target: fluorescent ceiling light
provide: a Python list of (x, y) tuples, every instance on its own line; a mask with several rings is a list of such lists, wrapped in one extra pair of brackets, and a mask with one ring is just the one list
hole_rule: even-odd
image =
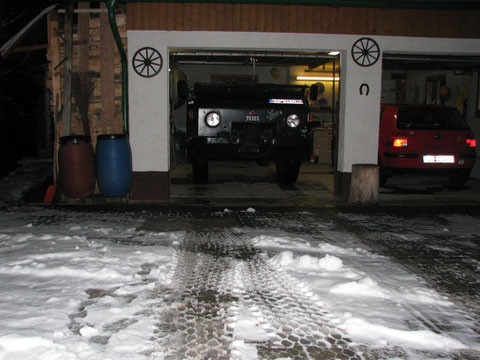
[(339, 81), (340, 79), (340, 77), (334, 77), (336, 78), (323, 76), (318, 77), (314, 76), (297, 76), (296, 79), (299, 80), (318, 81), (333, 81), (335, 78), (335, 81)]
[(328, 54), (328, 55), (335, 56), (340, 54), (340, 51), (330, 51)]

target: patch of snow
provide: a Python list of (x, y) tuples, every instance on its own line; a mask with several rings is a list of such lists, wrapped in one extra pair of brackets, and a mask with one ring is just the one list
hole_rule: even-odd
[(391, 298), (391, 295), (379, 286), (379, 284), (374, 280), (368, 277), (365, 277), (357, 281), (353, 281), (345, 283), (338, 284), (331, 287), (329, 291), (330, 293), (358, 297), (388, 298)]
[(448, 351), (469, 348), (462, 343), (447, 336), (440, 335), (428, 330), (404, 330), (396, 329), (386, 326), (373, 323), (365, 319), (352, 317), (343, 322), (343, 326), (351, 336), (358, 340), (362, 340), (365, 342), (379, 346), (384, 346), (388, 344), (394, 344), (398, 346), (423, 350), (446, 350)]
[[(333, 323), (344, 329), (353, 341), (375, 347), (393, 347), (398, 346), (405, 349), (440, 351), (451, 351), (459, 349), (476, 349), (477, 345), (471, 343), (461, 334), (448, 333), (440, 334), (433, 332), (415, 317), (416, 311), (412, 312), (412, 307), (421, 307), (421, 312), (428, 315), (431, 310), (433, 318), (439, 311), (452, 317), (452, 321), (462, 321), (462, 310), (455, 307), (449, 300), (432, 289), (426, 288), (418, 278), (405, 272), (403, 268), (388, 259), (371, 253), (366, 249), (358, 246), (353, 238), (345, 239), (345, 247), (323, 243), (315, 245), (312, 239), (307, 240), (278, 235), (257, 235), (251, 239), (257, 248), (267, 250), (279, 249), (284, 250), (271, 256), (267, 261), (273, 268), (293, 278), (308, 297), (322, 299), (318, 303), (328, 311)], [(316, 255), (302, 255), (297, 253), (307, 251)]]
[[(138, 240), (152, 242), (158, 239), (180, 239), (178, 232), (167, 235), (131, 231), (128, 218), (121, 226), (113, 219), (112, 226), (107, 225), (110, 220), (104, 220), (104, 226), (96, 227), (94, 217), (86, 220), (79, 219), (77, 225), (36, 225), (24, 221), (32, 214), (62, 216), (62, 211), (39, 209), (31, 207), (22, 211), (9, 212), (3, 211), (0, 216), (0, 281), (2, 285), (2, 296), (0, 300), (0, 359), (23, 360), (82, 359), (146, 359), (145, 353), (157, 351), (153, 337), (155, 313), (152, 309), (157, 287), (168, 283), (169, 269), (173, 249), (167, 246), (155, 245), (136, 247), (134, 243), (122, 245), (122, 241)], [(103, 350), (99, 351), (97, 341), (106, 342)]]
[(238, 315), (236, 316), (235, 321), (232, 325), (233, 329), (233, 335), (234, 339), (249, 341), (255, 341), (259, 342), (266, 341), (270, 340), (270, 333), (265, 330), (259, 320), (256, 310), (249, 307), (241, 303), (237, 311)]
[(234, 340), (231, 345), (231, 352), (233, 360), (258, 360), (258, 353), (255, 344), (249, 344), (242, 340)]
[(58, 344), (51, 340), (38, 336), (5, 335), (0, 337), (0, 358), (7, 360), (21, 359), (24, 360), (77, 360), (78, 358), (75, 354), (67, 350), (66, 346)]
[(277, 267), (293, 267), (298, 269), (307, 270), (313, 270), (336, 271), (340, 270), (343, 266), (342, 260), (337, 257), (326, 254), (323, 258), (317, 258), (309, 255), (305, 255), (295, 258), (293, 252), (289, 251), (284, 251), (269, 259), (270, 264)]
[(99, 334), (99, 331), (96, 329), (90, 326), (83, 326), (79, 331), (80, 335), (86, 337), (90, 337)]

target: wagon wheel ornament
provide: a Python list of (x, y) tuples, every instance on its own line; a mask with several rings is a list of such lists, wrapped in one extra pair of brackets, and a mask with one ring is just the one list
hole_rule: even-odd
[(380, 50), (378, 45), (373, 39), (364, 37), (356, 41), (352, 47), (351, 52), (352, 56), (354, 60), (358, 65), (366, 67), (371, 66), (376, 63), (380, 56)]
[(160, 54), (156, 49), (149, 47), (143, 47), (136, 52), (133, 57), (133, 67), (136, 73), (142, 77), (149, 78), (154, 76), (158, 74), (162, 68), (163, 62), (162, 58)]

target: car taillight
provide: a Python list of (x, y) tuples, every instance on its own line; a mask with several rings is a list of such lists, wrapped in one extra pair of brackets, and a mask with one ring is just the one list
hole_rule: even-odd
[(466, 146), (471, 147), (476, 147), (476, 139), (466, 139)]
[(194, 114), (193, 110), (190, 109), (188, 112), (188, 120), (193, 121), (194, 119)]
[(313, 121), (313, 117), (312, 113), (309, 113), (308, 116), (308, 123), (314, 122)]
[(404, 147), (408, 146), (408, 140), (405, 138), (394, 138), (393, 141), (393, 146), (396, 147)]

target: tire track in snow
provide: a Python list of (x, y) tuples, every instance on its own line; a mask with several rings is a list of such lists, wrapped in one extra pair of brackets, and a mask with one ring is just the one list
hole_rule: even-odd
[[(159, 345), (164, 348), (165, 359), (242, 359), (242, 352), (238, 345), (244, 344), (255, 348), (260, 359), (290, 358), (295, 359), (365, 359), (362, 353), (334, 323), (322, 307), (292, 279), (273, 269), (265, 260), (265, 256), (253, 246), (250, 240), (240, 232), (228, 230), (223, 232), (189, 233), (176, 251), (173, 259), (172, 288), (163, 296), (167, 305), (161, 311), (158, 324)], [(264, 335), (261, 339), (238, 338), (235, 330), (245, 311), (254, 318)]]
[(159, 345), (163, 350), (165, 359), (230, 359), (231, 334), (226, 331), (226, 314), (231, 302), (237, 301), (231, 294), (219, 292), (217, 287), (225, 270), (229, 265), (228, 257), (223, 255), (234, 251), (223, 247), (218, 247), (218, 242), (209, 241), (209, 237), (201, 234), (189, 233), (173, 255), (172, 284), (171, 288), (165, 295), (166, 308), (162, 309), (158, 325), (159, 333), (162, 337), (159, 341)]

